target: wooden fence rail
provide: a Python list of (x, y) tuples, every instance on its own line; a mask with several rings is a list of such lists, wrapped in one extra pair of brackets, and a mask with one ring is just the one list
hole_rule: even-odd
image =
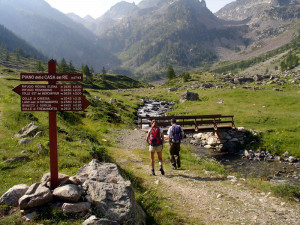
[(176, 118), (177, 124), (181, 126), (185, 132), (193, 132), (216, 131), (219, 129), (235, 129), (234, 118), (232, 115), (224, 116), (220, 114), (214, 115), (205, 115), (183, 116), (175, 116), (153, 117), (139, 117), (138, 122), (139, 129), (146, 130), (151, 126), (151, 122), (154, 118), (157, 122), (158, 126), (162, 127), (165, 133), (170, 125), (171, 118)]

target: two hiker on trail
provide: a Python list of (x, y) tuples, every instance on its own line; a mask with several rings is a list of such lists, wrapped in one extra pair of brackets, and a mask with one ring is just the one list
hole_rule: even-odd
[[(150, 145), (149, 147), (151, 162), (152, 171), (152, 175), (155, 175), (154, 162), (155, 151), (156, 152), (157, 152), (160, 168), (161, 174), (163, 175), (165, 174), (163, 169), (162, 154), (164, 139), (163, 129), (157, 126), (157, 122), (153, 119), (151, 122), (151, 128), (149, 129), (146, 141)], [(171, 126), (168, 131), (168, 132), (170, 159), (173, 169), (176, 169), (181, 167), (179, 151), (180, 151), (180, 145), (181, 139), (185, 138), (184, 137), (184, 133), (183, 130), (180, 126), (176, 124), (176, 119), (173, 118), (171, 121)]]
[(149, 147), (151, 162), (152, 171), (151, 169), (152, 175), (155, 175), (154, 162), (155, 151), (157, 153), (159, 161), (160, 169), (161, 174), (164, 175), (163, 165), (162, 158), (162, 153), (164, 141), (164, 138), (163, 129), (157, 126), (157, 122), (154, 120), (152, 120), (151, 123), (151, 127), (148, 132), (147, 139), (146, 139), (148, 144), (150, 145)]
[(176, 123), (176, 119), (174, 118), (172, 119), (171, 120), (171, 125), (172, 125), (168, 130), (169, 146), (170, 159), (172, 166), (173, 169), (176, 169), (181, 167), (180, 157), (179, 153), (180, 151), (180, 147), (181, 139), (185, 138), (184, 137), (184, 132), (180, 125), (177, 125)]

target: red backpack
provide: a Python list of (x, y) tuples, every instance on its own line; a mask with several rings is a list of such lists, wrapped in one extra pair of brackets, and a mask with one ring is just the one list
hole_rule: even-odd
[(162, 141), (161, 142), (160, 128), (155, 126), (156, 127), (152, 127), (150, 131), (150, 145), (155, 146), (161, 145)]

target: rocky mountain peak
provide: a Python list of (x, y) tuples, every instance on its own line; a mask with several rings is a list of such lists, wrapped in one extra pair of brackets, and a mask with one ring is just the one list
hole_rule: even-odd
[(102, 17), (103, 18), (108, 19), (119, 20), (128, 15), (129, 15), (135, 11), (139, 10), (139, 7), (136, 6), (135, 3), (129, 3), (125, 1), (122, 1), (111, 7), (110, 10), (105, 13)]

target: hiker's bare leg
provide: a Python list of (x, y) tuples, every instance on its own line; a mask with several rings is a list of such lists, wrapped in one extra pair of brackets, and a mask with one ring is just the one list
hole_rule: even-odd
[(155, 163), (154, 159), (155, 153), (154, 152), (150, 152), (151, 160), (151, 165), (153, 170), (154, 168), (154, 161)]
[(158, 157), (159, 161), (159, 165), (162, 166), (162, 150), (161, 152), (157, 152)]

